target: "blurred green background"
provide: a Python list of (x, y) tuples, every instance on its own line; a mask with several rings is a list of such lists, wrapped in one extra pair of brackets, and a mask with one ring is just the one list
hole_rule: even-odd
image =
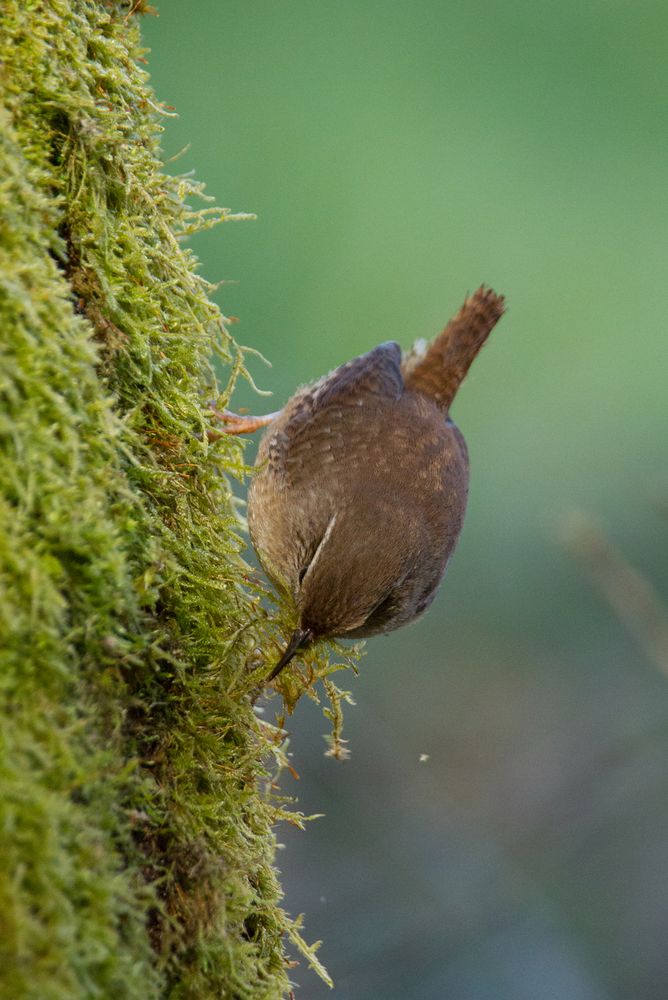
[[(560, 520), (575, 507), (591, 512), (632, 562), (668, 597), (667, 337), (664, 300), (668, 241), (668, 10), (660, 2), (435, 2), (232, 2), (160, 0), (160, 17), (143, 20), (155, 90), (181, 117), (166, 122), (165, 155), (192, 144), (170, 171), (195, 170), (219, 204), (259, 214), (257, 222), (231, 223), (196, 238), (206, 277), (230, 282), (218, 294), (225, 313), (241, 317), (234, 335), (272, 359), (272, 370), (253, 364), (256, 381), (276, 394), (267, 402), (241, 387), (234, 403), (262, 412), (283, 402), (296, 386), (389, 338), (408, 345), (437, 332), (469, 291), (484, 281), (507, 295), (509, 311), (475, 366), (453, 409), (471, 452), (472, 478), (468, 522), (441, 593), (428, 616), (414, 628), (369, 642), (346, 721), (353, 758), (344, 765), (323, 757), (325, 723), (316, 707), (302, 703), (289, 723), (299, 783), (284, 779), (304, 810), (327, 813), (300, 835), (281, 830), (286, 908), (307, 913), (307, 937), (325, 939), (321, 954), (343, 1000), (664, 1000), (668, 993), (668, 680), (642, 652), (557, 539)], [(330, 994), (303, 966), (294, 973), (309, 1000)]]

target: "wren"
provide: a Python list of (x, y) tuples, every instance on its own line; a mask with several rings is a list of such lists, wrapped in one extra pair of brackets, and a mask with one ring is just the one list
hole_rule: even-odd
[(248, 497), (248, 522), (251, 539), (265, 572), (295, 603), (298, 625), (267, 680), (272, 681), (300, 649), (322, 637), (359, 638), (389, 632), (417, 619), (432, 603), (462, 528), (468, 492), (469, 458), (464, 439), (448, 412), (469, 367), (504, 311), (504, 298), (484, 286), (467, 298), (459, 312), (427, 347), (403, 356), (398, 343), (387, 342), (352, 360), (316, 382), (299, 389), (278, 413), (261, 418), (219, 414), (233, 434), (268, 425), (261, 441)]

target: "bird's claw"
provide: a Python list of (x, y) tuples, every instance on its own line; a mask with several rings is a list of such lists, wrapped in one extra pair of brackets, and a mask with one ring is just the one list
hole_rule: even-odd
[[(224, 433), (232, 435), (237, 435), (251, 433), (270, 424), (278, 414), (277, 412), (262, 416), (242, 415), (236, 414), (228, 410), (219, 410), (210, 404), (210, 410), (213, 416), (225, 425)], [(218, 437), (217, 432), (210, 432), (211, 437)]]

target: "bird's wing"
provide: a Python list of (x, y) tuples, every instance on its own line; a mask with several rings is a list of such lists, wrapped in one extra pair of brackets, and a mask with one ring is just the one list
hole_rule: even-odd
[(314, 409), (334, 403), (343, 404), (352, 396), (355, 400), (376, 396), (388, 399), (398, 399), (403, 392), (404, 384), (401, 368), (402, 352), (397, 342), (385, 342), (367, 353), (351, 360), (310, 386), (307, 394)]
[(323, 469), (341, 453), (355, 447), (356, 439), (366, 439), (370, 412), (375, 413), (386, 406), (392, 406), (403, 395), (404, 385), (401, 369), (401, 350), (398, 344), (389, 341), (348, 362), (318, 381), (298, 391), (286, 405), (280, 415), (269, 427), (260, 447), (260, 460), (267, 459), (269, 469), (280, 478), (288, 477), (294, 482), (308, 475), (316, 475), (319, 464)]

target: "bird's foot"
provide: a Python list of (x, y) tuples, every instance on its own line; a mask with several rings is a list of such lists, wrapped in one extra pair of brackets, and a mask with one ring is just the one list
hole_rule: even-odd
[[(227, 410), (218, 410), (211, 406), (211, 412), (214, 417), (224, 423), (225, 429), (223, 433), (233, 435), (237, 435), (251, 433), (271, 423), (278, 415), (279, 411), (263, 416), (239, 415)], [(220, 435), (214, 431), (209, 431), (209, 439), (214, 439)]]

